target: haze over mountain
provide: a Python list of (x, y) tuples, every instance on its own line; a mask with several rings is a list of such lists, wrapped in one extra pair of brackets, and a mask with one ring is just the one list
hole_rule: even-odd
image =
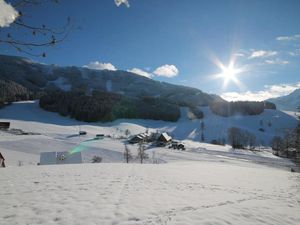
[(282, 96), (277, 98), (273, 98), (266, 100), (275, 104), (276, 104), (277, 108), (281, 110), (292, 111), (298, 111), (298, 107), (300, 107), (300, 89), (296, 89), (296, 90), (289, 94), (290, 95)]

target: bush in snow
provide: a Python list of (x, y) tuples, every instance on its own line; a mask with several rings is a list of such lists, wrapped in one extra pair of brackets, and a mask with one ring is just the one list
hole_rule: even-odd
[(92, 161), (92, 163), (101, 163), (102, 161), (102, 157), (98, 156), (93, 156)]
[(212, 112), (218, 115), (226, 117), (236, 115), (257, 115), (261, 114), (264, 110), (265, 109), (276, 109), (276, 106), (272, 103), (266, 102), (242, 101), (232, 102), (220, 101), (216, 101), (209, 105)]

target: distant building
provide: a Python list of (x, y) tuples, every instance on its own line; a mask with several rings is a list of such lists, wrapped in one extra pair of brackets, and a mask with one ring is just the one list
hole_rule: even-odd
[(171, 142), (172, 141), (172, 137), (169, 135), (167, 135), (169, 134), (165, 132), (163, 133), (158, 137), (157, 141), (163, 142), (168, 143), (166, 142)]
[(40, 165), (46, 165), (65, 164), (77, 164), (82, 163), (82, 157), (81, 152), (72, 153), (72, 154), (69, 152), (42, 152), (40, 156)]
[(150, 136), (150, 135), (146, 133), (141, 133), (143, 134), (139, 134), (132, 137), (129, 141), (130, 144), (133, 144), (143, 142), (147, 142), (149, 140)]
[(165, 146), (172, 141), (172, 137), (169, 135), (167, 135), (169, 134), (165, 132), (161, 134), (160, 135), (157, 140), (157, 146)]
[(8, 130), (10, 127), (10, 122), (0, 122), (0, 130)]
[(79, 135), (86, 135), (88, 133), (85, 131), (79, 131)]
[(2, 155), (0, 151), (0, 167), (5, 167), (5, 159), (3, 155)]

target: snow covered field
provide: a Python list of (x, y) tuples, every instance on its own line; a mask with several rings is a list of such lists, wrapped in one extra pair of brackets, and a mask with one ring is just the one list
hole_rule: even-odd
[(279, 224), (300, 224), (300, 192), (300, 178), (299, 174), (245, 162), (236, 164), (224, 162), (179, 162), (181, 163), (157, 164), (88, 164), (74, 165), (12, 167), (0, 170), (0, 220), (2, 225), (49, 224), (73, 225), (90, 224), (181, 224)]
[[(40, 133), (40, 135), (15, 135), (0, 131), (0, 151), (5, 155), (7, 168), (0, 170), (0, 225), (71, 224), (174, 224), (300, 224), (300, 173), (290, 173), (290, 167), (295, 166), (291, 161), (273, 156), (269, 149), (258, 151), (234, 150), (227, 146), (219, 146), (197, 142), (199, 124), (198, 120), (190, 121), (184, 117), (178, 123), (171, 123), (160, 121), (132, 120), (119, 120), (112, 123), (83, 123), (39, 109), (36, 102), (20, 102), (0, 110), (0, 120), (11, 121), (11, 127), (30, 132)], [(124, 139), (112, 138), (105, 138), (101, 140), (92, 140), (97, 133), (109, 134), (115, 137), (123, 135), (125, 130), (129, 129), (131, 134), (144, 132), (148, 127), (150, 131), (173, 131), (177, 139), (183, 140), (187, 149), (183, 151), (148, 146), (149, 159), (142, 165), (135, 163), (123, 164)], [(242, 120), (247, 129), (255, 129), (261, 118), (273, 118), (272, 124), (265, 136), (278, 132), (285, 128), (294, 126), (295, 119), (281, 112), (270, 110), (259, 117), (243, 118), (224, 118), (208, 115), (205, 121), (208, 136), (213, 128), (212, 124), (219, 124), (218, 130), (224, 130), (228, 126)], [(89, 162), (94, 155), (100, 155), (105, 163), (95, 164), (87, 163), (75, 165), (37, 166), (40, 152), (53, 151), (68, 151), (79, 147), (82, 151), (84, 162)], [(88, 132), (87, 136), (81, 137), (77, 135), (80, 129)], [(135, 155), (137, 146), (128, 145)], [(153, 160), (160, 164), (151, 164)], [(22, 167), (17, 166), (21, 161)]]

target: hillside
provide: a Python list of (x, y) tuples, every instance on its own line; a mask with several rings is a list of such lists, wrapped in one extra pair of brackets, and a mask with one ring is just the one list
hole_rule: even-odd
[(54, 65), (47, 65), (36, 63), (25, 58), (12, 56), (0, 55), (0, 80), (7, 80), (12, 81), (22, 86), (32, 92), (41, 92), (53, 89), (57, 89), (65, 91), (71, 91), (82, 92), (89, 96), (94, 91), (110, 92), (131, 97), (158, 97), (166, 99), (171, 103), (175, 103), (181, 105), (202, 105), (206, 106), (211, 102), (215, 100), (220, 100), (221, 98), (215, 95), (210, 95), (203, 92), (198, 89), (184, 86), (171, 84), (157, 81), (126, 71), (93, 70), (81, 67), (61, 67)]
[[(6, 159), (7, 168), (0, 169), (0, 220), (4, 225), (27, 224), (109, 224), (132, 225), (145, 224), (149, 225), (160, 224), (233, 224), (237, 223), (248, 224), (288, 224), (295, 225), (299, 223), (299, 174), (290, 172), (290, 168), (296, 166), (289, 160), (274, 156), (268, 148), (257, 151), (233, 149), (229, 145), (222, 146), (200, 143), (198, 131), (201, 120), (189, 120), (189, 110), (183, 106), (180, 121), (170, 122), (147, 120), (118, 120), (108, 123), (84, 123), (40, 109), (37, 102), (16, 102), (0, 111), (1, 120), (10, 121), (13, 128), (36, 133), (29, 135), (18, 135), (0, 131), (0, 149)], [(243, 117), (222, 117), (212, 114), (207, 106), (202, 110), (205, 114), (205, 132), (208, 139), (223, 134), (229, 126), (239, 126), (249, 130), (256, 131), (260, 120), (272, 119), (272, 125), (264, 134), (256, 132), (261, 137), (266, 138), (285, 128), (294, 126), (295, 119), (279, 111), (266, 109), (262, 115)], [(186, 151), (180, 151), (148, 145), (146, 151), (150, 158), (142, 165), (133, 159), (129, 165), (124, 163), (123, 153), (125, 139), (119, 139), (127, 128), (133, 134), (149, 131), (168, 131), (173, 133), (175, 137), (183, 141), (186, 147)], [(84, 164), (48, 166), (36, 166), (41, 152), (52, 151), (68, 151), (79, 148), (83, 156)], [(95, 155), (101, 156), (103, 160), (101, 164), (91, 164), (91, 158)], [(112, 136), (97, 140), (92, 140), (98, 132)], [(130, 150), (136, 156), (137, 145), (129, 145)], [(87, 131), (87, 136), (77, 136), (79, 130)]]
[(61, 115), (70, 117), (82, 121), (90, 122), (103, 121), (111, 121), (122, 118), (141, 119), (149, 119), (169, 121), (177, 121), (180, 117), (180, 107), (189, 107), (198, 119), (203, 118), (203, 113), (199, 107), (209, 106), (215, 114), (223, 116), (248, 115), (258, 115), (263, 113), (265, 109), (276, 109), (276, 106), (267, 102), (227, 102), (216, 95), (207, 94), (195, 88), (188, 87), (156, 81), (136, 74), (124, 71), (94, 70), (81, 67), (61, 67), (54, 65), (48, 65), (37, 63), (25, 58), (10, 56), (0, 55), (0, 86), (2, 90), (0, 93), (0, 109), (7, 102), (38, 99), (40, 100), (40, 107), (48, 111), (57, 112)]
[[(93, 139), (96, 134), (100, 133), (114, 137), (125, 136), (125, 130), (129, 130), (131, 135), (145, 132), (147, 128), (151, 132), (169, 132), (174, 138), (185, 142), (193, 148), (206, 148), (204, 143), (200, 143), (201, 133), (201, 121), (204, 122), (204, 142), (209, 143), (214, 139), (218, 140), (223, 139), (227, 140), (229, 127), (238, 127), (252, 133), (256, 136), (257, 145), (263, 145), (268, 146), (273, 137), (279, 135), (283, 135), (285, 129), (296, 127), (298, 122), (295, 118), (277, 110), (266, 110), (261, 115), (253, 116), (239, 116), (223, 117), (213, 114), (208, 107), (203, 107), (204, 119), (189, 119), (190, 115), (188, 108), (181, 108), (181, 118), (176, 122), (170, 122), (150, 120), (132, 119), (120, 119), (113, 122), (101, 123), (86, 123), (58, 115), (60, 114), (45, 111), (39, 108), (37, 100), (30, 102), (18, 102), (6, 107), (0, 111), (0, 115), (1, 121), (11, 121), (11, 128), (21, 129), (27, 132), (39, 133), (41, 135), (15, 135), (3, 132), (0, 133), (0, 149), (8, 158), (8, 165), (17, 165), (18, 159), (27, 164), (36, 164), (39, 160), (39, 156), (40, 152), (51, 151), (68, 151), (74, 148), (84, 140)], [(93, 154), (100, 154), (103, 158), (104, 162), (123, 162), (124, 139), (116, 140), (107, 139), (102, 141), (95, 141), (83, 143), (84, 155), (86, 162), (90, 161)], [(230, 146), (219, 147), (213, 146), (230, 156)], [(83, 137), (77, 136), (80, 129), (88, 132), (87, 136)], [(263, 127), (265, 131), (263, 132), (258, 129)], [(258, 155), (248, 151), (250, 155)], [(171, 154), (170, 158), (178, 158)], [(259, 121), (263, 121), (262, 127)]]
[(267, 101), (269, 101), (275, 104), (276, 104), (277, 108), (281, 110), (289, 111), (293, 111), (295, 112), (299, 111), (300, 103), (300, 89), (297, 89), (288, 95), (279, 97), (277, 98), (268, 99)]

